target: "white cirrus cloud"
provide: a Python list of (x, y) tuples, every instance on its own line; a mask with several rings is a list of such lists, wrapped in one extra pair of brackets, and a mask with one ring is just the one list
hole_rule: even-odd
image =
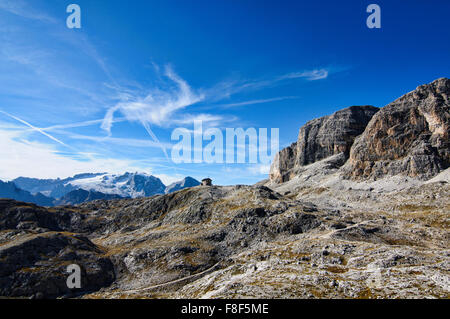
[(41, 11), (39, 11), (34, 8), (28, 3), (24, 1), (20, 0), (0, 0), (0, 9), (21, 17), (34, 20), (38, 20), (42, 22), (51, 23), (55, 24), (59, 21), (52, 17)]
[[(229, 98), (233, 95), (236, 94), (247, 91), (255, 91), (279, 85), (284, 81), (296, 79), (303, 79), (307, 81), (313, 81), (326, 79), (333, 70), (323, 69), (316, 69), (297, 72), (293, 72), (269, 78), (255, 79), (248, 79), (244, 80), (240, 79), (230, 79), (218, 83), (212, 87), (202, 91), (207, 100), (218, 101)], [(295, 97), (280, 97), (273, 99), (293, 98)], [(256, 104), (249, 101), (249, 104)], [(262, 99), (260, 103), (265, 103)], [(266, 102), (271, 102), (270, 100)], [(258, 100), (256, 100), (257, 104)]]
[(309, 81), (313, 81), (318, 80), (325, 79), (329, 76), (329, 71), (325, 69), (318, 69), (314, 70), (301, 72), (296, 72), (290, 73), (280, 77), (279, 80), (290, 79), (304, 78)]
[(194, 93), (190, 86), (180, 77), (174, 72), (170, 66), (166, 66), (165, 75), (175, 86), (168, 87), (166, 91), (159, 88), (153, 89), (143, 96), (127, 94), (124, 99), (108, 110), (105, 116), (101, 127), (110, 134), (116, 111), (119, 112), (129, 121), (134, 122), (139, 122), (142, 124), (151, 124), (159, 126), (169, 126), (171, 122), (174, 113), (187, 107), (197, 103), (203, 100), (205, 96)]
[(176, 112), (186, 108), (203, 100), (204, 96), (193, 91), (186, 81), (177, 75), (169, 65), (166, 65), (164, 74), (171, 82), (166, 86), (166, 90), (159, 88), (152, 89), (143, 96), (138, 94), (134, 96), (128, 92), (124, 96), (124, 100), (121, 101), (107, 111), (101, 126), (110, 136), (111, 130), (114, 120), (115, 113), (120, 112), (128, 121), (141, 123), (153, 140), (160, 145), (166, 157), (169, 158), (165, 147), (159, 140), (152, 130), (150, 125), (165, 126), (169, 126), (172, 124), (173, 116)]

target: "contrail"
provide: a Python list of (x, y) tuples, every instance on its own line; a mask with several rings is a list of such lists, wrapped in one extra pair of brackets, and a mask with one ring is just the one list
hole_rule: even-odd
[(47, 133), (41, 129), (37, 127), (36, 127), (29, 123), (19, 118), (4, 111), (1, 111), (0, 109), (0, 113), (4, 114), (9, 117), (27, 126), (40, 133), (54, 141), (66, 147), (71, 148), (71, 147), (58, 139)]
[[(71, 128), (75, 128), (89, 126), (103, 123), (104, 119), (98, 119), (96, 120), (92, 120), (80, 122), (65, 124), (49, 126), (50, 127), (40, 128), (44, 131), (49, 131), (62, 129)], [(123, 122), (127, 120), (124, 118), (117, 118), (112, 122), (116, 123)]]
[(150, 128), (150, 127), (146, 121), (142, 120), (141, 122), (144, 127), (150, 136), (151, 136), (155, 143), (159, 144), (159, 145), (163, 151), (167, 160), (169, 161), (169, 157), (167, 153), (166, 149), (162, 143), (159, 140)]

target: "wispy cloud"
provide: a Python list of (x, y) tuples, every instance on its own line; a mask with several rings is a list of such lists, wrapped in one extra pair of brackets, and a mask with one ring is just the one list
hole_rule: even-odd
[[(120, 86), (115, 79), (113, 69), (108, 66), (105, 59), (89, 38), (86, 32), (74, 32), (66, 27), (63, 19), (57, 19), (39, 8), (37, 2), (18, 0), (0, 0), (0, 10), (23, 18), (37, 21), (30, 26), (30, 21), (21, 21), (24, 19), (13, 19), (14, 22), (0, 28), (0, 66), (15, 70), (16, 76), (22, 81), (9, 81), (7, 91), (11, 94), (16, 89), (21, 92), (28, 91), (30, 96), (36, 99), (51, 99), (52, 94), (47, 94), (50, 87), (55, 96), (70, 91), (66, 98), (73, 100), (73, 107), (82, 110), (78, 114), (89, 115), (95, 113), (106, 105), (118, 100), (114, 94)], [(92, 75), (99, 71), (106, 77), (101, 81), (94, 81)], [(38, 32), (41, 28), (45, 30), (45, 37)], [(89, 68), (89, 72), (85, 72), (84, 68)], [(20, 83), (27, 88), (20, 87)], [(98, 69), (91, 67), (96, 65)]]
[(204, 129), (208, 128), (213, 127), (219, 128), (223, 126), (227, 123), (232, 123), (237, 121), (240, 119), (236, 116), (230, 115), (221, 115), (205, 114), (183, 114), (183, 116), (177, 118), (172, 121), (173, 125), (181, 126), (186, 125), (191, 125), (197, 122), (201, 122)]
[(299, 97), (291, 96), (287, 96), (285, 97), (281, 97), (266, 99), (259, 99), (246, 101), (234, 103), (224, 104), (218, 106), (220, 107), (224, 107), (226, 108), (231, 107), (244, 106), (257, 104), (261, 104), (279, 101), (290, 99), (296, 99)]
[(159, 88), (152, 89), (143, 96), (138, 92), (134, 96), (129, 92), (123, 95), (124, 99), (107, 111), (101, 126), (110, 136), (111, 130), (114, 120), (115, 113), (120, 112), (128, 121), (141, 123), (154, 142), (158, 143), (168, 159), (167, 150), (151, 129), (151, 125), (164, 126), (169, 126), (172, 122), (174, 113), (203, 100), (205, 97), (194, 92), (187, 82), (177, 75), (169, 65), (166, 65), (164, 74), (171, 82), (165, 91)]
[(28, 3), (21, 0), (0, 0), (0, 9), (21, 17), (29, 19), (38, 20), (43, 22), (52, 23), (57, 23), (56, 19), (34, 8)]
[[(3, 86), (2, 91), (23, 96), (28, 95), (36, 101), (41, 100), (47, 100), (47, 107), (60, 110), (59, 104), (61, 100), (56, 96), (65, 94), (66, 107), (70, 107), (66, 101), (72, 100), (73, 108), (78, 110), (78, 114), (91, 114), (103, 108), (104, 104), (113, 102), (115, 90), (109, 88), (100, 82), (95, 83), (85, 78), (84, 74), (73, 68), (71, 64), (64, 60), (64, 57), (71, 57), (71, 52), (58, 52), (48, 48), (43, 49), (34, 43), (19, 43), (15, 38), (22, 38), (23, 32), (18, 34), (6, 35), (6, 39), (0, 47), (0, 64), (3, 68), (15, 70), (15, 77), (9, 81)], [(79, 57), (81, 62), (85, 63), (90, 60), (96, 62), (89, 56)]]
[(284, 75), (278, 78), (277, 81), (279, 81), (287, 79), (293, 79), (304, 78), (309, 81), (313, 81), (325, 79), (329, 76), (329, 71), (325, 69), (317, 69), (319, 70), (315, 70), (300, 72), (295, 72)]
[(120, 146), (137, 147), (141, 147), (148, 148), (146, 147), (156, 148), (160, 148), (162, 144), (166, 148), (171, 148), (173, 144), (159, 142), (159, 143), (148, 140), (143, 139), (127, 138), (120, 138), (108, 136), (103, 137), (97, 136), (91, 136), (71, 133), (60, 131), (58, 131), (62, 134), (66, 134), (68, 138), (76, 140), (84, 140), (91, 141), (99, 143), (107, 143)]
[(247, 91), (257, 91), (263, 89), (280, 85), (282, 82), (295, 79), (303, 79), (307, 81), (313, 81), (326, 79), (330, 75), (330, 70), (324, 69), (316, 69), (312, 70), (308, 70), (299, 72), (293, 72), (269, 78), (255, 79), (246, 80), (236, 79), (226, 80), (218, 83), (212, 87), (202, 91), (204, 94), (207, 100), (216, 101), (220, 101), (226, 98), (229, 98), (233, 95)]
[[(78, 122), (64, 124), (54, 125), (43, 128), (41, 128), (42, 130), (47, 132), (50, 131), (67, 129), (74, 128), (86, 127), (89, 126), (100, 125), (103, 123), (104, 119), (100, 119)], [(126, 119), (124, 118), (115, 118), (113, 123), (117, 123), (126, 121)]]
[[(133, 96), (130, 94), (125, 95), (125, 99), (109, 109), (106, 114), (101, 127), (110, 134), (115, 113), (120, 111), (130, 122), (139, 122), (143, 124), (152, 124), (160, 126), (168, 126), (174, 113), (187, 107), (197, 103), (203, 100), (204, 96), (194, 92), (185, 80), (184, 80), (175, 73), (170, 66), (166, 66), (165, 75), (176, 87), (170, 87), (166, 90), (162, 90), (158, 88), (151, 89), (145, 96)], [(137, 95), (142, 92), (136, 92)]]
[[(177, 119), (176, 113), (200, 102), (216, 102), (237, 93), (247, 90), (261, 89), (277, 83), (284, 80), (291, 79), (304, 78), (310, 81), (324, 79), (329, 75), (325, 69), (291, 73), (266, 80), (236, 81), (224, 81), (209, 89), (200, 89), (196, 92), (191, 88), (187, 82), (177, 75), (169, 65), (166, 65), (164, 75), (176, 85), (176, 88), (170, 87), (166, 90), (159, 88), (151, 89), (142, 96), (142, 90), (135, 92), (129, 91), (125, 93), (121, 94), (122, 100), (107, 111), (103, 120), (101, 127), (109, 134), (111, 134), (115, 113), (120, 112), (128, 120), (132, 122), (140, 122), (148, 130), (150, 135), (155, 135), (151, 132), (150, 125), (154, 125), (164, 127), (168, 127), (175, 123), (178, 124), (192, 122), (196, 119), (207, 121), (212, 118), (216, 121), (220, 119), (216, 116), (207, 114), (203, 114), (187, 117), (183, 114), (183, 119)], [(218, 105), (212, 107), (231, 107), (265, 103), (298, 98), (293, 96), (286, 96), (267, 99), (261, 99)], [(155, 67), (155, 71), (159, 71), (159, 67)]]
[(33, 142), (27, 140), (23, 138), (20, 132), (8, 130), (0, 130), (0, 156), (1, 160), (0, 171), (0, 179), (4, 179), (8, 180), (21, 176), (26, 176), (40, 178), (50, 178), (65, 177), (80, 173), (89, 172), (102, 172), (107, 171), (113, 173), (122, 173), (126, 171), (144, 171), (151, 172), (151, 167), (143, 165), (137, 161), (88, 155), (84, 153), (83, 160), (75, 159), (62, 154), (53, 146), (45, 143)]

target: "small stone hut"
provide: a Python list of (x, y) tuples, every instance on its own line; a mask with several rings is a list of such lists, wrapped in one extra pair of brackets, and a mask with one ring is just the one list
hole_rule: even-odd
[(202, 180), (202, 186), (212, 186), (212, 179), (208, 178), (206, 178)]

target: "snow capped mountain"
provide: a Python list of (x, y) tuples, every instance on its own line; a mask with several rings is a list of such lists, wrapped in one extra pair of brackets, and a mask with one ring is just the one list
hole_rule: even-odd
[(88, 191), (92, 190), (106, 194), (115, 194), (124, 197), (129, 197), (134, 198), (152, 196), (158, 194), (164, 194), (165, 186), (160, 179), (151, 175), (144, 173), (128, 173), (128, 172), (122, 175), (108, 174), (98, 175), (86, 178), (73, 180), (65, 184), (66, 188), (69, 185), (79, 189), (83, 189)]
[[(128, 198), (147, 197), (159, 194), (169, 193), (189, 187), (200, 185), (200, 182), (191, 177), (187, 177), (166, 187), (159, 178), (145, 173), (140, 172), (130, 173), (129, 172), (122, 174), (96, 173), (90, 173), (80, 174), (64, 179), (41, 179), (22, 177), (18, 178), (12, 181), (19, 188), (27, 192), (31, 197), (36, 196), (40, 196), (40, 200), (47, 203), (45, 196), (55, 199), (54, 204), (77, 204), (93, 198), (98, 199)], [(14, 198), (9, 196), (4, 197)]]
[(18, 187), (29, 192), (33, 194), (40, 193), (53, 198), (60, 198), (66, 194), (79, 188), (74, 186), (69, 182), (84, 179), (93, 178), (93, 177), (105, 174), (106, 173), (99, 173), (95, 174), (89, 173), (84, 174), (80, 174), (64, 179), (41, 179), (24, 177), (20, 177), (13, 180), (14, 184)]
[(194, 187), (200, 185), (200, 182), (197, 180), (189, 176), (182, 180), (171, 184), (165, 188), (165, 192), (166, 194), (170, 193), (186, 188), (190, 187)]

